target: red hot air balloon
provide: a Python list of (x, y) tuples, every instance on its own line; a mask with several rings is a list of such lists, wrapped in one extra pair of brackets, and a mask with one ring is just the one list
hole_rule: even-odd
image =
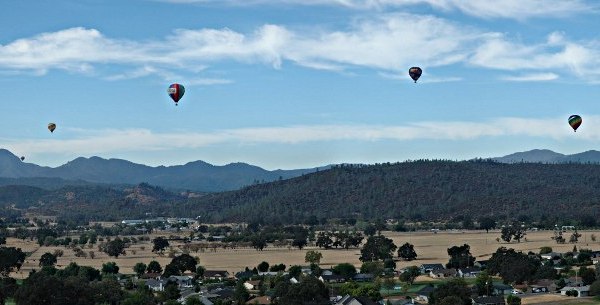
[(167, 91), (169, 95), (173, 100), (174, 101), (176, 106), (177, 106), (178, 101), (182, 98), (185, 92), (185, 89), (183, 85), (176, 83), (170, 85)]

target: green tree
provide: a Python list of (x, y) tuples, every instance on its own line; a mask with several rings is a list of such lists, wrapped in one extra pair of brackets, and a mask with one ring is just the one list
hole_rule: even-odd
[(156, 301), (153, 295), (150, 293), (143, 291), (136, 291), (128, 296), (123, 300), (122, 305), (155, 305)]
[(412, 285), (415, 279), (421, 274), (420, 269), (419, 267), (415, 266), (411, 266), (406, 268), (405, 268), (404, 272), (400, 273), (399, 279), (404, 282), (410, 283)]
[(392, 254), (397, 248), (397, 247), (392, 240), (381, 235), (376, 236), (372, 236), (367, 239), (367, 241), (361, 250), (361, 255), (359, 259), (363, 262), (372, 261), (383, 260), (387, 258), (392, 258)]
[(269, 263), (264, 261), (260, 263), (257, 267), (258, 271), (261, 272), (267, 272), (269, 269)]
[(288, 270), (289, 275), (292, 277), (299, 277), (302, 272), (302, 267), (298, 265), (292, 265)]
[(487, 234), (491, 228), (492, 229), (496, 227), (496, 222), (493, 218), (487, 217), (483, 217), (479, 219), (479, 225), (480, 229), (485, 229)]
[(377, 232), (377, 228), (376, 226), (372, 224), (369, 224), (365, 227), (364, 232), (365, 235), (370, 237), (374, 236)]
[(543, 247), (541, 247), (539, 253), (541, 255), (551, 253), (553, 251), (551, 247), (545, 246)]
[(259, 235), (253, 238), (251, 242), (252, 243), (252, 247), (259, 251), (263, 251), (264, 248), (267, 247), (267, 242), (265, 238), (263, 236)]
[(476, 276), (475, 286), (477, 289), (477, 294), (481, 296), (486, 295), (490, 296), (493, 291), (493, 280), (486, 270), (484, 270)]
[(124, 255), (125, 253), (125, 242), (119, 238), (117, 238), (109, 242), (104, 246), (103, 251), (109, 255), (110, 256), (114, 256), (112, 257), (118, 258), (119, 255)]
[(594, 282), (596, 281), (596, 274), (594, 269), (591, 269), (583, 266), (579, 268), (579, 272), (578, 273), (582, 280), (584, 285), (590, 285)]
[(188, 297), (185, 302), (185, 305), (204, 305), (198, 296), (190, 296), (192, 297)]
[(384, 266), (383, 262), (379, 261), (374, 261), (372, 262), (365, 262), (361, 265), (360, 272), (363, 273), (373, 274), (373, 275), (377, 276), (381, 275), (384, 271)]
[(161, 236), (154, 239), (153, 240), (153, 247), (152, 252), (158, 252), (162, 253), (168, 246), (169, 248), (169, 241), (165, 238)]
[(39, 265), (40, 267), (47, 266), (54, 266), (57, 262), (57, 257), (54, 255), (50, 253), (46, 252), (41, 257), (39, 261)]
[(330, 304), (329, 299), (329, 292), (325, 284), (312, 276), (307, 276), (299, 284), (292, 284), (288, 281), (281, 281), (276, 285), (274, 293), (274, 298), (278, 298), (278, 304), (293, 305), (306, 305), (310, 304), (319, 305), (326, 305)]
[(313, 264), (319, 264), (323, 256), (321, 252), (312, 250), (308, 251), (307, 251), (305, 255), (305, 262)]
[(438, 285), (430, 295), (429, 299), (429, 303), (438, 305), (441, 304), (448, 304), (446, 303), (441, 303), (444, 299), (448, 297), (453, 296), (457, 297), (460, 302), (455, 299), (453, 305), (472, 305), (471, 294), (470, 289), (465, 281), (461, 278), (456, 279), (452, 279), (447, 282)]
[(102, 270), (101, 268), (102, 273), (107, 274), (116, 274), (119, 272), (119, 268), (116, 263), (117, 262), (107, 262), (102, 265)]
[(162, 273), (162, 268), (159, 262), (153, 260), (153, 261), (150, 262), (147, 267), (147, 272), (150, 273)]
[(447, 265), (448, 268), (463, 268), (473, 266), (475, 259), (470, 252), (470, 246), (467, 244), (460, 246), (454, 246), (447, 249), (448, 254), (450, 257), (449, 263)]
[(501, 239), (508, 243), (512, 240), (513, 234), (513, 232), (512, 227), (510, 227), (506, 226), (508, 227), (503, 227), (501, 230)]
[(336, 274), (343, 276), (346, 280), (349, 280), (353, 278), (356, 274), (356, 269), (352, 264), (346, 263), (342, 263), (333, 267), (332, 271)]
[(195, 272), (197, 263), (196, 259), (188, 254), (185, 254), (185, 253), (175, 257), (172, 259), (171, 264), (175, 265), (178, 269), (180, 273), (184, 273), (186, 271)]
[(409, 261), (413, 260), (417, 258), (417, 255), (413, 245), (407, 242), (398, 248), (398, 256), (403, 259)]
[(171, 276), (177, 276), (181, 275), (180, 269), (179, 268), (176, 264), (172, 263), (170, 263), (166, 265), (163, 273), (163, 277), (167, 278)]
[(25, 260), (26, 254), (22, 252), (20, 248), (10, 247), (0, 247), (0, 276), (8, 277), (11, 272), (15, 270), (19, 270)]
[(508, 295), (506, 299), (506, 304), (509, 305), (521, 305), (521, 298), (517, 296), (513, 295)]
[(164, 288), (164, 289), (165, 290), (160, 293), (160, 299), (164, 301), (171, 300), (177, 300), (181, 295), (178, 286), (176, 282), (168, 281)]
[(316, 240), (315, 244), (320, 248), (330, 249), (332, 247), (333, 243), (333, 241), (329, 232), (319, 232), (317, 236), (317, 240)]
[(123, 298), (125, 293), (121, 288), (121, 286), (117, 280), (113, 278), (106, 278), (101, 281), (96, 281), (89, 283), (92, 290), (94, 300), (96, 304), (119, 304)]
[(238, 281), (235, 288), (233, 297), (234, 303), (234, 304), (241, 305), (245, 304), (245, 303), (249, 298), (249, 293), (245, 286), (243, 285), (243, 281)]
[(141, 262), (139, 262), (134, 265), (133, 270), (138, 276), (142, 276), (145, 272), (147, 268), (147, 265)]
[(600, 280), (595, 280), (590, 286), (590, 292), (589, 290), (590, 295), (597, 296), (599, 296), (600, 294)]

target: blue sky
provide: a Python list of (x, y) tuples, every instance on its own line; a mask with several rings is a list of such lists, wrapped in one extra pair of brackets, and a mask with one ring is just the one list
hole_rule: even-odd
[[(600, 148), (600, 26), (600, 6), (596, 1), (574, 0), (129, 0), (125, 1), (75, 0), (32, 1), (6, 0), (0, 13), (0, 146), (26, 157), (26, 161), (55, 167), (79, 156), (115, 157), (151, 165), (173, 165), (201, 159), (214, 164), (248, 162), (268, 169), (308, 167), (340, 162), (371, 163), (425, 158), (462, 159), (497, 156), (538, 148), (551, 149), (565, 154)], [(166, 92), (169, 83), (182, 83), (187, 91), (176, 108)], [(570, 114), (581, 114), (584, 123), (575, 134), (566, 123)], [(422, 66), (424, 74), (416, 85), (406, 73), (411, 66)], [(45, 127), (55, 121), (58, 129), (51, 135)]]

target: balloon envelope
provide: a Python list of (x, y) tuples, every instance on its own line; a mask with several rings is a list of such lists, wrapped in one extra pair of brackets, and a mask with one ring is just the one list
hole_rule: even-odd
[(571, 115), (568, 120), (569, 125), (573, 128), (574, 131), (576, 131), (578, 127), (582, 124), (582, 118), (578, 115)]
[(177, 105), (178, 101), (182, 98), (185, 92), (185, 89), (183, 85), (176, 83), (170, 85), (167, 91), (170, 97), (172, 98), (176, 105)]
[(419, 67), (412, 67), (409, 69), (409, 73), (410, 77), (414, 80), (415, 84), (420, 77), (422, 73), (422, 69)]
[(54, 123), (49, 123), (48, 125), (48, 129), (51, 133), (52, 132), (56, 129), (56, 124)]
[(20, 157), (21, 161), (24, 161), (25, 157), (23, 156)]

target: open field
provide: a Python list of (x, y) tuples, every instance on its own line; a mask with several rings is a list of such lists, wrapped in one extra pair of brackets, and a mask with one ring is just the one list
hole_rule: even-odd
[[(447, 248), (456, 245), (469, 244), (473, 255), (478, 259), (487, 259), (501, 246), (510, 247), (518, 250), (538, 252), (541, 246), (551, 246), (554, 251), (564, 252), (573, 250), (573, 244), (558, 245), (551, 240), (552, 231), (529, 232), (526, 236), (527, 240), (520, 243), (498, 243), (495, 239), (501, 235), (497, 230), (486, 233), (482, 231), (455, 232), (439, 232), (435, 234), (431, 232), (383, 232), (384, 235), (392, 239), (397, 246), (407, 242), (413, 244), (418, 255), (418, 260), (410, 262), (397, 261), (398, 268), (426, 263), (444, 263), (448, 262)], [(64, 247), (40, 247), (33, 241), (25, 241), (9, 238), (8, 245), (22, 248), (25, 252), (33, 252), (19, 272), (13, 275), (17, 278), (25, 278), (31, 269), (38, 268), (39, 257), (46, 252), (52, 252), (56, 249), (64, 250), (64, 256), (59, 258), (57, 264), (61, 267), (66, 265), (73, 261), (80, 265), (92, 266), (99, 269), (103, 263), (110, 261), (116, 261), (122, 273), (133, 273), (132, 268), (137, 262), (147, 263), (153, 260), (158, 260), (163, 267), (172, 260), (167, 255), (161, 256), (151, 252), (152, 242), (141, 242), (133, 245), (127, 249), (127, 255), (117, 258), (110, 258), (105, 254), (98, 251), (97, 246), (90, 248), (84, 247), (84, 252), (95, 251), (95, 259), (75, 257), (73, 251)], [(305, 264), (304, 257), (307, 250), (316, 249), (312, 246), (301, 250), (286, 247), (276, 248), (270, 245), (262, 251), (257, 251), (251, 248), (223, 249), (219, 248), (214, 251), (207, 249), (203, 252), (191, 252), (190, 255), (199, 257), (202, 265), (209, 269), (223, 269), (233, 273), (242, 270), (247, 266), (251, 268), (266, 260), (269, 264), (282, 263), (288, 266), (298, 264)], [(348, 250), (319, 250), (324, 254), (320, 267), (325, 268), (344, 262), (348, 262), (360, 266), (359, 258), (360, 254), (359, 248)], [(600, 237), (600, 231), (579, 231), (582, 235), (580, 242), (576, 244), (578, 248), (586, 248), (594, 250), (600, 250), (600, 242), (591, 242), (591, 234)], [(151, 234), (150, 238), (174, 234), (171, 232)], [(179, 252), (183, 244), (179, 243), (170, 243)], [(186, 236), (187, 232), (180, 232), (180, 236)]]

